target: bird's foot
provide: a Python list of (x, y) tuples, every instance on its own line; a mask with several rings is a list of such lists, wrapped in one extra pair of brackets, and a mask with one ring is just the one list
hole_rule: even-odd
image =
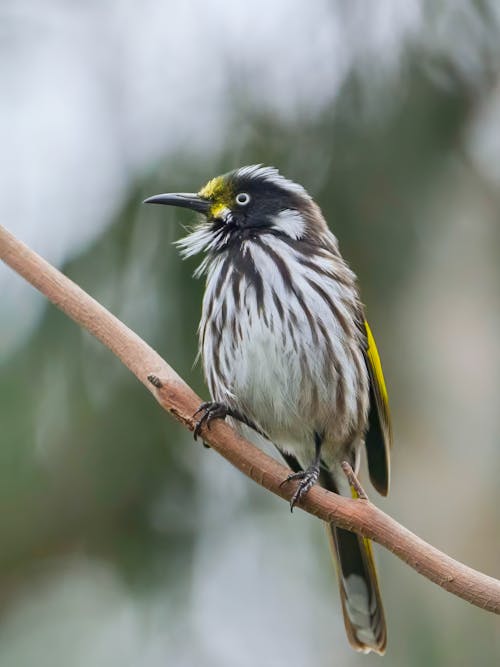
[(281, 486), (292, 481), (299, 481), (297, 488), (292, 497), (290, 503), (291, 513), (297, 503), (310, 489), (318, 480), (320, 472), (320, 465), (319, 461), (314, 461), (306, 470), (290, 474), (280, 485)]
[(203, 413), (195, 425), (194, 432), (195, 441), (204, 425), (210, 428), (210, 424), (213, 419), (223, 419), (228, 416), (248, 426), (266, 439), (269, 439), (268, 435), (255, 423), (249, 418), (242, 413), (222, 403), (221, 402), (203, 402), (193, 416), (194, 417), (200, 413)]
[(196, 441), (203, 426), (210, 428), (210, 424), (213, 419), (224, 419), (230, 412), (229, 408), (222, 403), (214, 402), (203, 402), (194, 414), (193, 418), (202, 413), (200, 418), (196, 422), (193, 434)]

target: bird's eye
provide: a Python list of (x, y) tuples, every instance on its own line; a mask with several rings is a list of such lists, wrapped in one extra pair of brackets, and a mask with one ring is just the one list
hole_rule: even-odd
[(244, 192), (242, 192), (236, 195), (236, 203), (241, 206), (246, 206), (250, 201), (250, 195)]

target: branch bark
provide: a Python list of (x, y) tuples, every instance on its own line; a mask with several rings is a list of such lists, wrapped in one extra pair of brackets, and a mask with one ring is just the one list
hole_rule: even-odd
[[(110, 349), (136, 376), (154, 396), (163, 408), (192, 431), (194, 427), (193, 415), (201, 400), (170, 366), (136, 334), (78, 286), (6, 230), (0, 226), (0, 258), (15, 271), (23, 277), (79, 325), (88, 331)], [(315, 485), (298, 504), (302, 509), (323, 520), (356, 532), (373, 540), (393, 553), (422, 575), (444, 589), (485, 610), (500, 614), (500, 581), (479, 572), (455, 560), (419, 538), (367, 500), (343, 498)], [(280, 497), (289, 500), (294, 490), (294, 484), (279, 486), (289, 472), (285, 467), (250, 443), (223, 422), (214, 422), (210, 429), (202, 431), (203, 438), (215, 450), (246, 475), (262, 486)], [(151, 374), (160, 380), (154, 384), (148, 378)]]

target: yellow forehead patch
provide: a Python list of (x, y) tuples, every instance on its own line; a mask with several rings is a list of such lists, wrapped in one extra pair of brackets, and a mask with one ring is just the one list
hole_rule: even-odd
[(210, 209), (210, 216), (214, 218), (221, 216), (225, 209), (229, 209), (231, 206), (233, 194), (228, 182), (223, 176), (219, 176), (209, 181), (199, 192), (199, 196), (208, 199), (212, 201), (212, 205)]
[(226, 184), (223, 177), (219, 176), (210, 180), (199, 192), (198, 194), (202, 197), (210, 199), (217, 199), (223, 194), (226, 189)]

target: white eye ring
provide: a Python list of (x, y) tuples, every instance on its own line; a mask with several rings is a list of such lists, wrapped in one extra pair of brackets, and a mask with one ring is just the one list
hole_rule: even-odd
[(242, 192), (236, 195), (236, 203), (241, 206), (246, 206), (250, 201), (250, 195), (244, 192)]

